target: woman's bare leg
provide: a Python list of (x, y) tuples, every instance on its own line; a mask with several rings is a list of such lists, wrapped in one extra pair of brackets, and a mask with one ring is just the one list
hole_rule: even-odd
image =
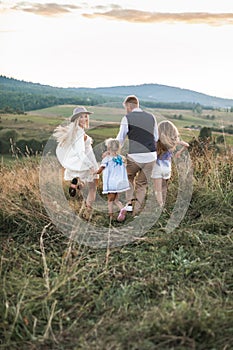
[(88, 182), (88, 193), (87, 197), (86, 202), (87, 207), (90, 207), (91, 209), (93, 202), (94, 202), (96, 198), (96, 195), (97, 183), (95, 179), (93, 182)]

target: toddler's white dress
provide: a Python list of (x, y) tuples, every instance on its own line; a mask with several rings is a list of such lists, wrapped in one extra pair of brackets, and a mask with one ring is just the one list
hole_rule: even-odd
[(102, 161), (100, 165), (104, 167), (103, 174), (103, 194), (112, 193), (118, 193), (126, 191), (130, 188), (126, 169), (125, 165), (121, 156), (119, 155), (115, 157), (110, 156), (106, 156)]

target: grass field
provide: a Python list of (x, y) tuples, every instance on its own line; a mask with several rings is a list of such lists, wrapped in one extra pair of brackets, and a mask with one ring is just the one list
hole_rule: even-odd
[[(29, 112), (25, 115), (0, 115), (0, 128), (17, 131), (17, 140), (23, 139), (27, 140), (34, 139), (41, 141), (46, 140), (51, 136), (53, 131), (56, 126), (64, 122), (72, 113), (74, 106), (71, 105), (57, 106), (35, 111)], [(193, 127), (203, 127), (203, 126), (220, 128), (222, 126), (227, 127), (233, 124), (233, 114), (229, 112), (217, 111), (203, 111), (200, 116), (191, 111), (187, 110), (146, 109), (154, 113), (158, 122), (165, 119), (171, 120), (179, 128), (181, 136), (185, 141), (189, 141), (198, 136), (199, 132)], [(106, 138), (116, 136), (118, 131), (118, 126), (124, 113), (124, 109), (105, 106), (91, 106), (87, 108), (94, 113), (90, 118), (90, 128), (89, 133), (93, 138), (96, 144)], [(233, 136), (225, 134), (225, 144), (233, 146)], [(222, 133), (212, 132), (214, 137), (218, 136)], [(97, 129), (98, 125), (102, 125), (102, 127)], [(214, 115), (214, 119), (210, 118)], [(209, 115), (208, 119), (205, 117)], [(111, 122), (113, 125), (110, 127)]]
[[(198, 125), (211, 127), (224, 125), (225, 127), (233, 123), (233, 114), (229, 112), (224, 111), (212, 110), (203, 110), (200, 115), (189, 110), (156, 109), (146, 108), (146, 110), (150, 111), (156, 116), (159, 121), (165, 118), (170, 119), (174, 119), (174, 116), (176, 116), (176, 122), (178, 126), (182, 127), (193, 124)], [(91, 119), (110, 122), (120, 122), (121, 119), (125, 112), (123, 108), (117, 108), (105, 106), (89, 106), (88, 110), (94, 113), (91, 117)], [(61, 117), (68, 118), (72, 113), (72, 111), (75, 106), (69, 105), (63, 106), (57, 106), (31, 112), (29, 112), (29, 115), (37, 116), (63, 118)], [(181, 114), (182, 119), (178, 119)], [(209, 119), (205, 118), (209, 115)], [(210, 118), (214, 115), (214, 119)]]
[[(165, 227), (173, 211), (177, 194), (178, 179), (176, 171), (170, 184), (165, 210), (147, 232), (127, 245), (111, 248), (95, 249), (72, 240), (60, 231), (52, 222), (42, 203), (39, 181), (40, 157), (23, 157), (13, 161), (11, 156), (2, 157), (0, 165), (0, 244), (1, 248), (0, 267), (0, 349), (5, 350), (95, 350), (155, 350), (231, 350), (233, 346), (233, 268), (232, 252), (233, 246), (232, 215), (233, 191), (232, 154), (226, 147), (220, 156), (207, 150), (197, 157), (194, 148), (190, 153), (193, 164), (193, 190), (192, 199), (184, 220), (171, 234), (166, 233)], [(74, 106), (59, 106), (22, 115), (2, 115), (0, 127), (17, 131), (19, 138), (35, 138), (41, 140), (49, 138), (55, 127), (71, 115)], [(211, 120), (188, 111), (152, 110), (159, 121), (167, 117), (178, 126), (183, 138), (188, 141), (199, 134), (198, 130), (183, 128), (192, 125), (211, 126), (232, 124), (230, 113), (214, 111), (215, 119)], [(88, 132), (97, 144), (108, 137), (116, 136), (124, 109), (98, 106), (87, 108), (95, 113), (91, 117), (91, 128)], [(107, 214), (96, 210), (91, 220), (95, 227), (109, 228), (109, 222)], [(70, 199), (68, 195), (68, 184), (64, 184), (65, 205), (72, 209), (81, 207), (80, 197)], [(113, 223), (114, 233), (125, 225), (133, 225), (133, 218), (127, 217), (125, 224)], [(53, 203), (56, 217), (61, 216), (59, 205)], [(226, 135), (226, 145), (232, 145), (232, 136)], [(102, 192), (99, 182), (98, 193)]]
[[(156, 223), (141, 237), (127, 245), (114, 248), (95, 249), (78, 243), (61, 233), (52, 223), (41, 202), (39, 182), (39, 158), (24, 158), (0, 167), (0, 227), (1, 231), (0, 290), (0, 349), (9, 350), (85, 350), (89, 349), (144, 350), (188, 350), (231, 350), (233, 346), (233, 267), (232, 252), (233, 246), (232, 213), (233, 194), (232, 187), (232, 154), (216, 156), (209, 152), (201, 156), (191, 155), (194, 169), (192, 201), (183, 222), (170, 235), (163, 230), (173, 209), (176, 198), (177, 179), (175, 174), (170, 184), (166, 208)], [(92, 215), (95, 225), (101, 225), (104, 215)], [(67, 198), (67, 206), (73, 205), (78, 199)]]

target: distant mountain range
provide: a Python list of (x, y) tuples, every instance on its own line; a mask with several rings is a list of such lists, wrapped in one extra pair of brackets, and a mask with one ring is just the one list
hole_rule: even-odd
[(41, 84), (17, 80), (0, 75), (0, 111), (8, 112), (13, 111), (25, 111), (35, 109), (43, 108), (55, 105), (64, 104), (72, 104), (93, 105), (111, 102), (122, 102), (125, 96), (132, 94), (136, 94), (144, 106), (148, 107), (175, 108), (192, 108), (192, 106), (199, 104), (205, 108), (233, 107), (233, 99), (225, 99), (208, 95), (190, 90), (158, 84), (148, 84), (125, 86), (104, 87), (94, 88), (59, 88)]
[(113, 96), (124, 97), (130, 94), (135, 94), (139, 98), (145, 101), (155, 102), (174, 103), (190, 103), (199, 104), (203, 106), (210, 106), (215, 108), (220, 107), (229, 107), (233, 106), (233, 99), (226, 99), (212, 96), (190, 90), (180, 88), (157, 84), (141, 84), (143, 85), (119, 86), (110, 87), (92, 88), (78, 88), (78, 90), (84, 92), (97, 93), (104, 96)]

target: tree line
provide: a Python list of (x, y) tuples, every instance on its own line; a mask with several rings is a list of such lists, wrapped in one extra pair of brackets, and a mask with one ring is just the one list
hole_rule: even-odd
[(120, 99), (116, 97), (105, 97), (100, 95), (83, 92), (79, 92), (74, 88), (59, 88), (38, 84), (17, 80), (12, 78), (8, 78), (4, 76), (0, 76), (0, 113), (24, 113), (27, 111), (40, 109), (54, 106), (55, 105), (73, 104), (80, 105), (96, 105), (106, 103), (110, 101), (119, 101)]
[[(79, 91), (75, 88), (59, 88), (22, 81), (0, 75), (0, 113), (18, 113), (16, 114), (24, 113), (28, 111), (51, 107), (57, 105), (71, 104), (78, 105), (99, 105), (111, 102), (122, 102), (123, 97), (115, 96), (105, 96), (94, 93), (84, 92)], [(198, 113), (201, 113), (202, 109), (213, 109), (210, 107), (204, 107), (197, 103), (179, 102), (181, 103), (145, 101), (141, 100), (141, 105), (148, 108), (174, 109), (183, 110), (181, 109), (192, 110)]]
[(0, 113), (15, 113), (19, 114), (24, 113), (28, 111), (51, 107), (57, 105), (73, 104), (76, 105), (96, 105), (105, 103), (110, 100), (100, 96), (82, 96), (82, 95), (75, 97), (66, 98), (58, 97), (51, 95), (40, 95), (28, 93), (8, 92), (4, 92), (0, 91)]

